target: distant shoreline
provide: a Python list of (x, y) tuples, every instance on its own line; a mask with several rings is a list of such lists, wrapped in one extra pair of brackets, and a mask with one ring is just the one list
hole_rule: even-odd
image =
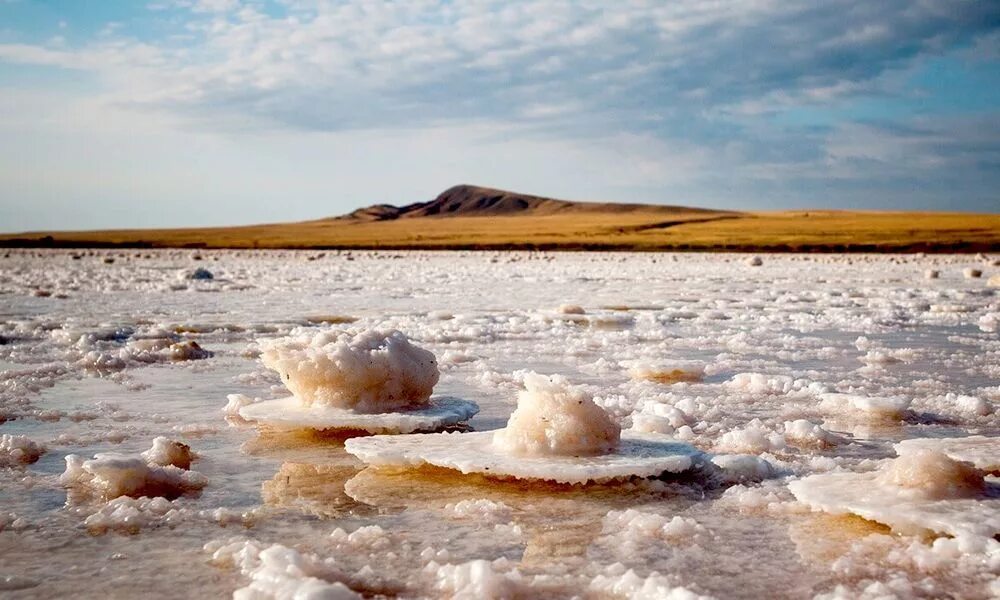
[(902, 244), (859, 243), (855, 244), (789, 244), (785, 243), (700, 245), (683, 243), (670, 245), (644, 245), (621, 243), (513, 243), (491, 244), (458, 243), (426, 244), (304, 244), (294, 245), (215, 244), (208, 242), (197, 242), (174, 244), (142, 240), (118, 242), (91, 240), (60, 240), (41, 238), (0, 238), (0, 248), (9, 249), (125, 250), (176, 249), (199, 250), (278, 250), (323, 251), (478, 251), (486, 252), (515, 251), (604, 252), (664, 252), (794, 254), (955, 254), (1000, 253), (1000, 242), (955, 242), (943, 243), (921, 242)]

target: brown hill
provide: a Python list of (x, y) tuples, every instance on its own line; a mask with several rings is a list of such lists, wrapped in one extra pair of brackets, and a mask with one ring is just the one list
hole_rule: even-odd
[(381, 221), (405, 218), (494, 216), (528, 216), (576, 213), (616, 213), (639, 212), (659, 214), (722, 214), (722, 212), (708, 209), (658, 205), (609, 203), (569, 201), (463, 184), (447, 189), (431, 201), (415, 203), (399, 207), (386, 204), (379, 204), (355, 210), (342, 218), (363, 221)]

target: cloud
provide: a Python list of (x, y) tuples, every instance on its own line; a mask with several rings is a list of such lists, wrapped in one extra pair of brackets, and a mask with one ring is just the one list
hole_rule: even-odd
[[(442, 130), (468, 132), (470, 143), (507, 152), (511, 138), (565, 152), (590, 152), (571, 164), (612, 166), (599, 178), (605, 197), (617, 190), (641, 190), (646, 197), (679, 188), (696, 201), (734, 203), (739, 195), (759, 199), (814, 190), (835, 195), (840, 188), (904, 180), (923, 181), (956, 171), (979, 193), (1000, 187), (996, 158), (997, 113), (930, 118), (912, 112), (866, 120), (849, 115), (852, 104), (863, 99), (882, 103), (890, 111), (915, 90), (904, 81), (934, 56), (994, 64), (1000, 59), (1000, 3), (951, 0), (830, 0), (825, 2), (762, 0), (624, 0), (620, 2), (552, 0), (342, 0), (155, 0), (148, 7), (166, 30), (157, 38), (135, 36), (126, 20), (77, 45), (0, 44), (0, 62), (91, 72), (102, 84), (75, 114), (98, 114), (101, 106), (126, 128), (157, 127), (232, 137), (262, 135), (352, 135), (392, 130), (395, 140)], [(825, 115), (816, 122), (793, 123), (781, 117), (807, 108)]]

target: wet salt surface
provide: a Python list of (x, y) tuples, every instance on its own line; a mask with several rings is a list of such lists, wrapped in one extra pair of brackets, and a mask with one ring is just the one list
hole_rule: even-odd
[[(998, 270), (975, 256), (765, 256), (757, 267), (740, 255), (459, 253), (121, 251), (75, 252), (12, 251), (0, 259), (0, 434), (10, 436), (0, 447), (0, 590), (6, 597), (127, 596), (136, 588), (167, 596), (224, 596), (241, 589), (277, 597), (307, 590), (407, 597), (688, 597), (684, 593), (717, 597), (988, 597), (1000, 595), (1000, 543), (987, 535), (900, 532), (839, 510), (824, 512), (797, 500), (788, 483), (819, 475), (877, 477), (905, 438), (1000, 437), (1000, 337), (1000, 292), (986, 283)], [(274, 400), (289, 393), (258, 360), (260, 340), (343, 327), (398, 329), (435, 354), (442, 373), (434, 393), (473, 400), (482, 408), (468, 427), (482, 432), (505, 426), (527, 371), (563, 375), (586, 388), (620, 426), (689, 443), (713, 458), (702, 468), (651, 480), (583, 488), (490, 479), (438, 469), (365, 469), (335, 434), (262, 430), (223, 412), (229, 393)], [(83, 498), (59, 481), (71, 453), (87, 459), (101, 452), (138, 456), (159, 436), (185, 443), (197, 454), (189, 469), (208, 480), (203, 489), (179, 489), (168, 498)], [(989, 496), (956, 499), (984, 524), (997, 500)], [(213, 279), (189, 278), (199, 266), (212, 272)], [(966, 268), (983, 269), (983, 278), (964, 278)]]

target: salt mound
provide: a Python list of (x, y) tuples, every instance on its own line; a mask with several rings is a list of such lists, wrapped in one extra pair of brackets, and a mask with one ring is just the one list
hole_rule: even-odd
[(306, 406), (329, 407), (376, 413), (411, 407), (425, 406), (439, 378), (437, 363), (433, 353), (412, 344), (405, 335), (397, 331), (336, 331), (332, 330), (261, 343), (262, 361), (268, 367), (279, 372), (287, 388)]
[(187, 445), (160, 437), (155, 440), (152, 448), (139, 455), (126, 455), (115, 453), (100, 453), (88, 460), (74, 454), (66, 456), (66, 469), (59, 481), (66, 487), (83, 488), (96, 493), (105, 499), (112, 499), (121, 496), (176, 497), (186, 492), (198, 490), (207, 485), (207, 479), (199, 473), (187, 470), (191, 460), (194, 456)]
[(942, 533), (954, 536), (971, 535), (991, 537), (1000, 532), (1000, 500), (996, 489), (984, 481), (982, 472), (967, 464), (955, 461), (940, 453), (926, 450), (916, 450), (902, 455), (875, 472), (859, 473), (831, 473), (814, 475), (789, 483), (789, 488), (798, 500), (814, 509), (836, 514), (850, 513), (885, 524), (904, 534)]
[(187, 444), (179, 442), (161, 436), (154, 439), (152, 447), (139, 455), (151, 465), (166, 466), (174, 466), (186, 470), (190, 469), (190, 466), (196, 455)]
[(518, 393), (518, 406), (511, 415), (506, 427), (495, 432), (492, 445), (499, 451), (524, 456), (576, 456), (605, 454), (614, 450), (620, 438), (621, 430), (582, 388), (570, 386), (566, 378), (558, 375), (548, 377), (535, 373), (528, 373), (524, 379), (526, 389)]
[(987, 281), (987, 286), (992, 287), (1000, 288), (1000, 274), (998, 274), (990, 277)]
[(303, 406), (300, 400), (294, 397), (250, 403), (237, 408), (238, 415), (247, 420), (254, 421), (282, 430), (312, 429), (317, 430), (355, 430), (373, 433), (410, 433), (420, 431), (432, 431), (466, 421), (478, 413), (479, 407), (473, 402), (451, 397), (437, 396), (430, 398), (424, 407), (373, 414), (332, 407), (318, 406)]
[(563, 314), (567, 314), (580, 315), (585, 314), (585, 310), (581, 306), (569, 304), (563, 304), (558, 307), (557, 312)]
[(17, 435), (3, 434), (0, 438), (0, 468), (5, 467), (11, 467), (25, 465), (33, 463), (38, 460), (45, 451), (44, 447), (25, 436), (21, 435)]
[(965, 268), (963, 272), (964, 277), (968, 279), (979, 278), (982, 276), (982, 272), (980, 269), (970, 268)]
[(897, 453), (901, 455), (921, 449), (938, 451), (957, 461), (962, 461), (970, 463), (978, 469), (1000, 476), (1000, 438), (990, 438), (983, 436), (971, 436), (963, 438), (922, 438), (905, 440), (895, 445)]
[(982, 494), (985, 489), (984, 474), (969, 463), (953, 460), (941, 452), (920, 448), (912, 448), (899, 455), (880, 475), (878, 482), (911, 490), (916, 495), (936, 499), (974, 497)]
[(763, 263), (762, 259), (758, 256), (753, 256), (745, 259), (745, 264), (752, 267), (761, 266)]
[(851, 394), (837, 393), (825, 393), (820, 395), (820, 410), (832, 415), (846, 418), (850, 420), (883, 421), (898, 421), (903, 419), (910, 405), (910, 400), (905, 398), (869, 397)]

